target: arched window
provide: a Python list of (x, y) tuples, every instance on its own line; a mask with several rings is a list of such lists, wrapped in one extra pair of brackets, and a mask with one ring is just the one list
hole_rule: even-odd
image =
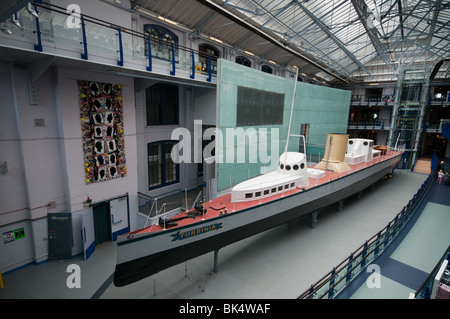
[(242, 65), (249, 67), (251, 67), (251, 61), (247, 58), (243, 56), (238, 56), (237, 58), (236, 56), (235, 62)]
[(263, 72), (271, 74), (273, 73), (273, 71), (271, 67), (267, 65), (262, 65), (261, 69), (262, 71)]
[(148, 56), (148, 52), (147, 39), (150, 38), (151, 46), (152, 57), (172, 61), (172, 44), (174, 45), (175, 61), (178, 62), (178, 37), (171, 31), (164, 27), (157, 25), (149, 25), (144, 25), (145, 43), (145, 55)]
[(220, 56), (220, 52), (214, 47), (208, 44), (200, 44), (199, 47), (199, 61), (201, 72), (209, 73), (209, 57), (211, 57), (211, 73), (215, 75), (217, 74), (217, 61)]

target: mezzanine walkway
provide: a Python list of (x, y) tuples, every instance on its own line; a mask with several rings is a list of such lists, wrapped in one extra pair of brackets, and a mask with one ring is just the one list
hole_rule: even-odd
[[(341, 299), (407, 299), (410, 293), (416, 292), (432, 270), (450, 243), (450, 234), (448, 230), (450, 226), (450, 186), (435, 182), (432, 186), (408, 224), (379, 258), (372, 263), (380, 267), (380, 287), (370, 288), (374, 284), (369, 277), (373, 272), (363, 272), (343, 291), (337, 297)], [(450, 160), (446, 159), (445, 167), (450, 167)]]

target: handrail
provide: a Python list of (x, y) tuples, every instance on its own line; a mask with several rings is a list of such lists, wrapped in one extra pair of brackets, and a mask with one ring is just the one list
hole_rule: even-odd
[[(109, 22), (84, 14), (80, 14), (80, 19), (83, 18), (84, 22), (90, 22), (109, 29), (117, 31), (119, 28), (122, 33), (124, 33), (145, 39), (150, 38), (152, 42), (156, 40), (152, 36), (146, 35), (143, 33), (135, 30), (131, 30), (122, 26)], [(204, 52), (200, 52), (199, 50), (194, 50), (190, 48), (177, 44), (176, 45), (170, 42), (165, 40), (160, 40), (158, 37), (157, 42), (159, 43), (163, 42), (163, 45), (174, 45), (178, 49), (188, 52), (194, 52), (200, 56), (205, 57), (210, 57), (217, 62), (217, 57), (208, 54)], [(69, 16), (72, 14), (68, 13), (65, 8), (59, 6), (54, 4), (48, 3), (43, 2), (42, 4), (35, 4), (39, 7), (62, 14)]]
[(423, 281), (422, 285), (418, 288), (414, 294), (415, 298), (420, 294), (421, 294), (426, 285), (430, 283), (430, 279), (433, 279), (434, 275), (435, 277), (438, 270), (441, 266), (444, 260), (450, 260), (450, 245), (449, 245), (440, 259), (433, 269), (429, 274), (425, 280)]
[[(381, 230), (370, 238), (362, 245), (358, 248), (345, 259), (319, 280), (308, 289), (296, 298), (299, 299), (322, 298), (327, 295), (332, 298), (345, 288), (352, 280), (358, 274), (369, 264), (368, 261), (373, 252), (373, 259), (377, 258), (382, 250), (386, 249), (395, 237), (406, 224), (418, 207), (434, 181), (434, 173), (432, 172), (424, 182), (417, 192), (400, 213)], [(348, 282), (338, 291), (334, 290), (345, 278)], [(318, 292), (327, 284), (331, 286), (326, 290), (320, 292), (320, 296), (317, 296)], [(358, 273), (352, 273), (362, 264)], [(355, 264), (355, 260), (362, 256), (361, 260)], [(346, 273), (340, 273), (347, 268)]]

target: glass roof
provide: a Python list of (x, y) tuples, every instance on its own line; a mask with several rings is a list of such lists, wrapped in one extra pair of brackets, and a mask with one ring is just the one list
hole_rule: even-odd
[[(283, 66), (294, 65), (311, 77), (315, 76), (330, 82), (338, 80), (348, 82), (393, 81), (400, 71), (413, 68), (432, 69), (437, 62), (450, 58), (450, 0), (297, 0), (136, 0), (131, 2), (134, 9), (141, 8), (169, 19), (189, 28), (195, 33), (201, 33), (219, 39), (233, 48), (243, 51), (249, 51), (261, 58), (275, 62)], [(443, 64), (448, 74), (449, 60)]]
[(402, 67), (404, 68), (418, 62), (443, 60), (449, 57), (450, 1), (394, 0), (334, 0), (330, 1), (308, 0), (225, 0), (224, 4), (239, 10), (266, 30), (273, 32), (282, 37), (289, 43), (301, 48), (305, 53), (313, 57), (338, 73), (353, 78), (356, 72), (363, 72), (371, 76), (374, 71), (366, 66), (376, 57), (381, 60), (390, 71), (394, 73)]

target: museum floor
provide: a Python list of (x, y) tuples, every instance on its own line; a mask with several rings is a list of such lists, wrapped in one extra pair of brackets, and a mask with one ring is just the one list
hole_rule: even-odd
[[(299, 219), (223, 248), (219, 252), (218, 272), (213, 272), (214, 260), (212, 252), (173, 267), (133, 284), (118, 289), (112, 283), (116, 254), (116, 244), (110, 242), (97, 246), (93, 255), (86, 262), (81, 255), (68, 261), (46, 262), (39, 265), (30, 265), (3, 275), (4, 288), (0, 290), (0, 299), (11, 298), (100, 298), (104, 299), (121, 298), (167, 299), (172, 298), (201, 299), (236, 299), (245, 298), (252, 299), (295, 298), (335, 266), (348, 257), (350, 253), (388, 224), (411, 198), (426, 178), (426, 175), (396, 169), (394, 177), (378, 182), (374, 189), (365, 189), (360, 199), (354, 196), (345, 200), (343, 211), (338, 211), (336, 204), (320, 211), (316, 227), (311, 229), (309, 216)], [(339, 298), (372, 298), (407, 299), (410, 293), (415, 291), (435, 265), (450, 242), (448, 228), (450, 224), (450, 186), (434, 183), (423, 204), (424, 208), (416, 212), (410, 224), (382, 256), (376, 260), (381, 270), (381, 287), (376, 289), (368, 289), (363, 276), (341, 294)], [(67, 288), (68, 275), (67, 266), (77, 264), (81, 270), (81, 288)]]

